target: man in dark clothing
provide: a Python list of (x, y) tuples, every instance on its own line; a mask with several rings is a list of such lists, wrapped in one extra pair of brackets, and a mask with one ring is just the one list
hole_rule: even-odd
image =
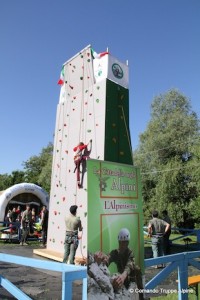
[(164, 238), (163, 243), (164, 241), (164, 253), (165, 255), (169, 255), (170, 253), (170, 243), (169, 238), (171, 234), (171, 219), (169, 217), (168, 212), (167, 210), (163, 210), (162, 213), (163, 216), (163, 220), (170, 224), (170, 228), (165, 234), (163, 238)]
[(26, 242), (28, 234), (29, 234), (30, 230), (30, 226), (32, 219), (32, 215), (30, 207), (30, 205), (26, 205), (26, 210), (23, 212), (21, 221), (21, 225), (22, 233), (20, 245), (29, 245)]
[(153, 211), (152, 216), (154, 218), (149, 221), (148, 230), (148, 236), (151, 237), (152, 245), (153, 256), (154, 258), (165, 255), (164, 254), (163, 241), (163, 237), (170, 229), (170, 224), (163, 220), (158, 218), (158, 213), (157, 211)]
[(10, 214), (9, 219), (10, 222), (16, 222), (17, 216), (16, 208), (14, 206)]
[[(15, 223), (17, 218), (17, 214), (16, 209), (14, 206), (9, 216), (9, 222)], [(16, 228), (17, 227), (13, 224), (11, 224), (9, 225), (10, 229), (10, 233), (13, 234), (15, 232)]]
[(79, 239), (83, 238), (82, 237), (82, 234), (79, 237), (79, 231), (82, 233), (82, 226), (80, 218), (76, 216), (78, 207), (76, 205), (72, 205), (70, 208), (70, 215), (65, 218), (66, 236), (65, 235), (64, 249), (64, 253), (63, 262), (66, 263), (68, 262), (68, 258), (69, 258), (69, 262), (70, 264), (74, 264), (75, 257), (76, 251), (78, 247), (79, 243)]
[(46, 246), (47, 238), (48, 221), (48, 218), (49, 214), (46, 206), (44, 205), (42, 208), (41, 214), (41, 218), (42, 234), (42, 244), (44, 248)]

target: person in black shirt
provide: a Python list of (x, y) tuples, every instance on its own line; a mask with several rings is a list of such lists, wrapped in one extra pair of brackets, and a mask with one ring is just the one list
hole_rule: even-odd
[(46, 246), (47, 238), (48, 221), (48, 219), (49, 213), (46, 206), (43, 206), (42, 209), (41, 214), (41, 218), (42, 234), (42, 243), (44, 247)]

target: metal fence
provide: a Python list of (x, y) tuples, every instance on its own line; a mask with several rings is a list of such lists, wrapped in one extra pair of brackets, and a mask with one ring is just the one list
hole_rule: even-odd
[(145, 268), (160, 264), (164, 264), (167, 266), (166, 267), (162, 269), (159, 273), (148, 282), (147, 282), (145, 286), (145, 290), (152, 290), (155, 288), (170, 275), (173, 271), (177, 269), (178, 273), (178, 279), (177, 277), (178, 283), (177, 282), (178, 290), (177, 288), (178, 295), (178, 299), (181, 300), (187, 300), (188, 298), (188, 266), (192, 266), (200, 270), (200, 263), (198, 260), (200, 257), (200, 251), (194, 251), (192, 252), (186, 252), (155, 258), (145, 259)]

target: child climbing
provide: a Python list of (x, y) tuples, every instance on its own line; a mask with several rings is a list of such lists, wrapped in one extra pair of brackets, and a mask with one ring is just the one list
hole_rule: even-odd
[[(74, 161), (75, 165), (74, 174), (76, 171), (77, 177), (77, 183), (79, 188), (83, 187), (82, 186), (83, 180), (83, 172), (87, 171), (86, 170), (86, 166), (85, 168), (86, 163), (85, 163), (87, 159), (88, 159), (91, 152), (92, 146), (92, 140), (90, 140), (90, 142), (86, 145), (82, 142), (81, 142), (75, 147), (74, 147), (73, 151), (76, 152), (74, 156)], [(80, 167), (82, 163), (82, 178), (80, 183)], [(88, 146), (90, 143), (90, 148), (88, 151)], [(83, 163), (84, 161), (84, 165)]]

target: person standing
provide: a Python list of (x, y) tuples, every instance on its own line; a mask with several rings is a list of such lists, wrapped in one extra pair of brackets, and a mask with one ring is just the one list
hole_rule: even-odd
[(17, 216), (16, 208), (14, 206), (9, 216), (9, 222), (16, 222)]
[(16, 225), (14, 223), (16, 222), (17, 216), (16, 209), (14, 206), (10, 214), (9, 219), (10, 224), (9, 225), (10, 229), (10, 233), (12, 234), (15, 233), (16, 229)]
[(70, 210), (70, 215), (66, 217), (65, 216), (65, 221), (66, 233), (64, 245), (64, 253), (63, 262), (66, 263), (68, 262), (68, 257), (69, 259), (69, 263), (72, 264), (76, 264), (74, 263), (76, 251), (78, 247), (79, 243), (79, 239), (83, 238), (82, 237), (82, 234), (79, 237), (79, 231), (82, 233), (82, 229), (83, 229), (81, 221), (79, 217), (77, 217), (77, 208), (79, 208), (75, 205), (72, 205), (69, 210)]
[(46, 206), (44, 205), (42, 208), (41, 214), (41, 218), (42, 234), (42, 244), (44, 248), (46, 246), (47, 238), (48, 222), (48, 218), (49, 214)]
[(163, 220), (159, 218), (158, 217), (158, 213), (157, 211), (153, 211), (152, 216), (153, 218), (149, 221), (148, 230), (148, 236), (151, 237), (152, 246), (153, 256), (154, 258), (165, 255), (164, 254), (163, 237), (170, 229), (170, 224)]
[(26, 210), (23, 212), (21, 222), (21, 226), (22, 232), (20, 245), (29, 245), (26, 242), (28, 234), (29, 234), (31, 222), (32, 220), (32, 215), (30, 207), (30, 205), (26, 205)]
[(171, 220), (168, 214), (168, 211), (167, 210), (163, 210), (162, 213), (163, 216), (163, 220), (167, 222), (169, 225), (170, 223), (170, 228), (165, 234), (163, 238), (164, 246), (164, 253), (165, 255), (169, 255), (170, 253), (170, 243), (169, 239), (171, 232)]

